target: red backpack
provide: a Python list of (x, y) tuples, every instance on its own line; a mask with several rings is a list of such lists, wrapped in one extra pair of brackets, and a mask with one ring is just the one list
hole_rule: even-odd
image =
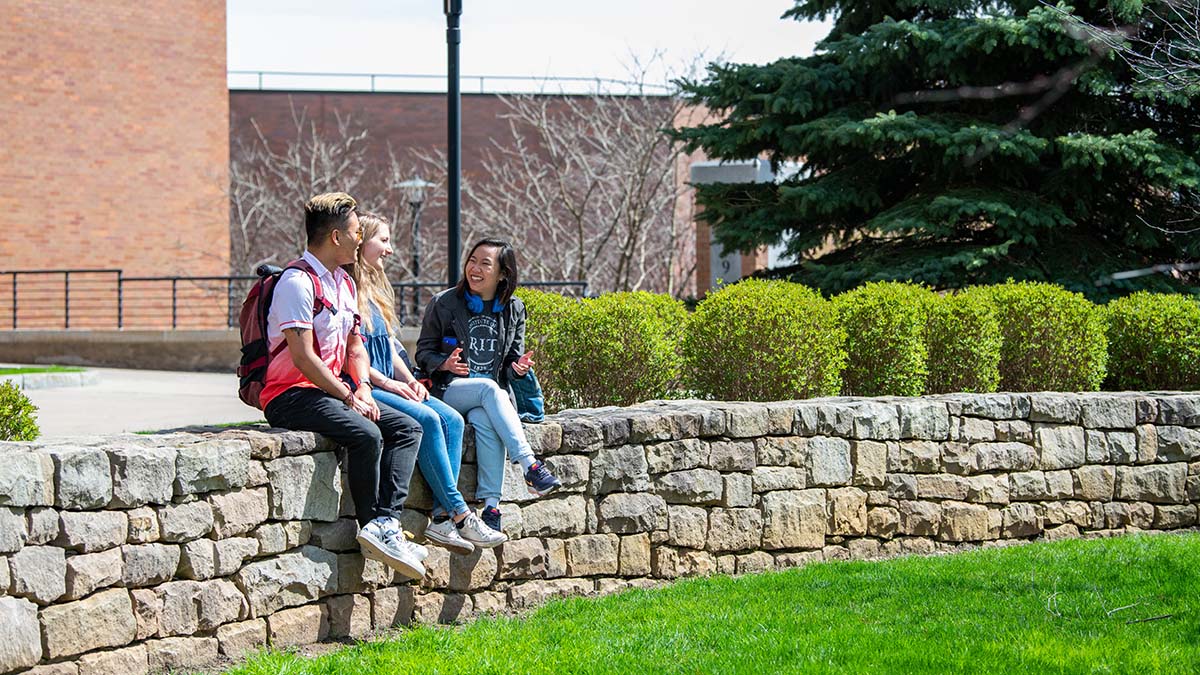
[[(306, 272), (314, 285), (314, 317), (324, 308), (335, 314), (337, 310), (324, 296), (318, 275), (310, 264), (302, 259), (297, 259), (281, 269), (270, 265), (262, 265), (256, 271), (260, 278), (252, 287), (243, 303), (239, 318), (241, 334), (241, 360), (236, 372), (239, 378), (239, 397), (246, 404), (262, 410), (260, 395), (265, 385), (265, 378), (270, 361), (281, 353), (286, 346), (286, 341), (280, 343), (274, 350), (270, 350), (267, 329), (268, 314), (277, 282), (286, 269), (299, 269)], [(312, 330), (315, 353), (320, 353), (316, 330)]]

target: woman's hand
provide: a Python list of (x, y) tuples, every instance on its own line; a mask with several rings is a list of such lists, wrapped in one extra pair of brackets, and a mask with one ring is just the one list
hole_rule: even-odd
[(409, 382), (405, 382), (394, 379), (388, 378), (379, 385), (381, 389), (397, 395), (404, 399), (419, 402), (425, 400), (428, 395), (427, 391), (415, 380)]
[(417, 398), (412, 399), (419, 402), (427, 400), (429, 397), (429, 393), (423, 383), (415, 379), (408, 384)]
[(515, 374), (519, 377), (524, 377), (535, 363), (532, 358), (533, 351), (531, 350), (524, 354), (516, 361), (511, 366)]
[(401, 389), (399, 394), (410, 401), (420, 402), (425, 400), (425, 387), (421, 387), (419, 382), (399, 382)]
[(403, 382), (389, 378), (385, 378), (376, 384), (377, 388), (403, 397), (406, 386)]
[(446, 371), (459, 376), (465, 376), (469, 374), (469, 367), (467, 363), (461, 360), (460, 356), (462, 351), (461, 346), (452, 352), (438, 368), (438, 370)]

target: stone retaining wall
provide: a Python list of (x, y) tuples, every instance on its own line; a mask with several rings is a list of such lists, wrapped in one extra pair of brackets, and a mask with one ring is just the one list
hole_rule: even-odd
[[(1007, 542), (1189, 527), (1197, 524), (1200, 484), (1200, 395), (994, 394), (902, 399), (836, 399), (758, 404), (683, 401), (563, 413), (527, 430), (532, 442), (566, 484), (561, 493), (531, 501), (513, 465), (506, 480), (505, 527), (513, 541), (463, 558), (434, 547), (421, 584), (403, 582), (383, 565), (360, 557), (337, 448), (312, 434), (249, 430), (79, 439), (69, 444), (0, 444), (0, 636), (0, 671), (62, 674), (127, 673), (205, 667), (268, 644), (281, 648), (329, 639), (366, 636), (399, 624), (463, 621), (485, 613), (533, 607), (553, 597), (601, 594), (690, 575), (736, 574), (791, 567), (812, 561), (945, 552)], [(415, 479), (404, 526), (420, 538), (432, 499), (423, 481)], [(474, 459), (469, 443), (461, 483), (467, 497), (473, 495)]]

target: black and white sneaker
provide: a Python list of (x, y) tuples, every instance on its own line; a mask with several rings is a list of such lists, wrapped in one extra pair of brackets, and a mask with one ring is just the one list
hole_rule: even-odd
[(400, 529), (377, 518), (362, 527), (356, 537), (364, 557), (382, 562), (410, 579), (420, 579), (426, 574), (422, 562), (428, 555), (428, 550), (421, 546), (407, 540)]

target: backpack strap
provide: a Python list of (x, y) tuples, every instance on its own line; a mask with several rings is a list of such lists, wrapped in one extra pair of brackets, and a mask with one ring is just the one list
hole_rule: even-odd
[[(337, 308), (324, 296), (320, 280), (315, 270), (310, 263), (301, 258), (290, 262), (280, 273), (280, 279), (284, 271), (292, 268), (306, 272), (314, 287), (314, 299), (313, 314), (314, 318), (324, 309), (330, 311), (333, 315), (337, 315)], [(311, 331), (314, 353), (320, 356), (320, 345), (315, 328)], [(272, 359), (280, 354), (286, 347), (286, 338), (271, 351), (270, 355)], [(264, 324), (262, 334), (267, 335), (265, 314), (262, 320)], [(273, 300), (274, 284), (271, 289), (271, 295)], [(356, 328), (359, 322), (356, 314)]]
[[(288, 265), (287, 269), (299, 269), (305, 271), (309, 276), (314, 286), (314, 291), (315, 295), (313, 312), (315, 317), (323, 308), (329, 311), (335, 316), (337, 313), (337, 309), (323, 294), (320, 280), (314, 268), (308, 262), (301, 258)], [(353, 286), (351, 283), (350, 287), (353, 295)]]

